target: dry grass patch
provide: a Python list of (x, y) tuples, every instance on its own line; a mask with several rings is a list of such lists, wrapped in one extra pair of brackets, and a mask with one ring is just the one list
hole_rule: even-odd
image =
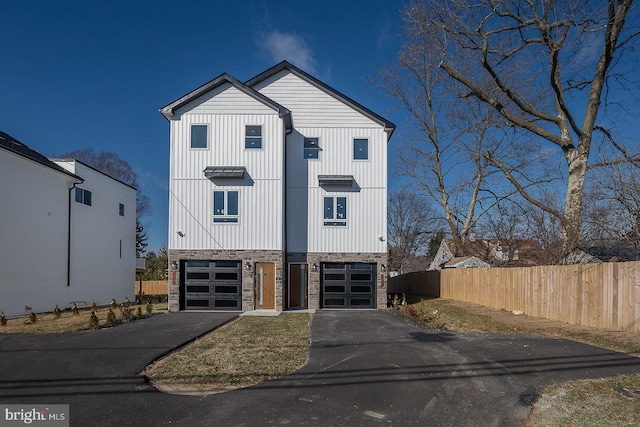
[(633, 399), (626, 397), (614, 389), (621, 387), (640, 388), (640, 374), (635, 374), (603, 379), (570, 381), (548, 387), (544, 393), (534, 405), (531, 415), (525, 426), (530, 427), (542, 426), (549, 427), (580, 426), (586, 427), (613, 426), (640, 426), (640, 399)]
[[(89, 330), (90, 318), (92, 312), (91, 308), (83, 308), (78, 310), (78, 315), (74, 314), (71, 310), (65, 310), (60, 313), (59, 319), (52, 313), (37, 314), (35, 323), (31, 321), (28, 316), (19, 318), (8, 319), (6, 326), (0, 326), (0, 333), (58, 333), (73, 332), (85, 330)], [(98, 319), (98, 327), (106, 327), (109, 307), (99, 307), (96, 311)], [(167, 312), (167, 303), (153, 304), (153, 313)], [(112, 310), (115, 316), (116, 322), (122, 322), (121, 311), (117, 308)], [(145, 305), (140, 305), (143, 316), (146, 315)], [(132, 304), (133, 315), (136, 315), (137, 305)]]
[(218, 329), (180, 350), (150, 365), (144, 373), (156, 387), (164, 391), (181, 392), (198, 390), (217, 391), (249, 386), (289, 374), (305, 365), (309, 356), (310, 314), (302, 314), (284, 313), (277, 317), (242, 317)]

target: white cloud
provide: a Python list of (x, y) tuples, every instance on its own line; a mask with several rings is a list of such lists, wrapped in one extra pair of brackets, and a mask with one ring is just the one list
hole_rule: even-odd
[(276, 30), (263, 35), (258, 43), (270, 56), (274, 62), (279, 62), (283, 60), (287, 60), (298, 67), (312, 74), (316, 72), (315, 63), (312, 50), (306, 43), (302, 37), (294, 34), (283, 33)]

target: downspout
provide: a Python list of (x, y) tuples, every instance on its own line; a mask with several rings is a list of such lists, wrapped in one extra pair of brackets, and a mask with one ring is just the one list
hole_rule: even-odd
[(79, 182), (74, 182), (72, 187), (69, 189), (68, 206), (68, 218), (67, 252), (67, 287), (70, 287), (71, 263), (71, 216), (72, 198), (72, 194), (75, 189), (77, 184), (80, 184), (85, 181), (81, 181)]
[(283, 272), (282, 276), (283, 298), (283, 310), (287, 303), (285, 300), (285, 295), (287, 291), (288, 281), (288, 272), (287, 255), (288, 251), (287, 240), (287, 202), (286, 204), (287, 196), (287, 136), (293, 132), (293, 128), (290, 113), (288, 117), (289, 121), (289, 126), (287, 126), (287, 118), (285, 117), (283, 121), (284, 128), (283, 143), (283, 155), (284, 159), (283, 164), (283, 236)]

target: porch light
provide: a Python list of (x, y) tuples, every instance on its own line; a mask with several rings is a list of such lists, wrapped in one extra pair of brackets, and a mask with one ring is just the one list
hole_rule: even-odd
[(318, 265), (317, 263), (313, 263), (312, 268), (314, 272), (317, 272), (318, 270)]
[(178, 269), (178, 265), (177, 261), (172, 261), (171, 265), (173, 270), (177, 270)]
[(386, 272), (386, 268), (385, 264), (381, 264), (381, 268), (382, 272)]

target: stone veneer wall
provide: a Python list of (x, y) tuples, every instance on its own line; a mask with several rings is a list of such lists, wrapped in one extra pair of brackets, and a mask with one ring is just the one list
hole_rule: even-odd
[[(320, 309), (320, 263), (325, 262), (348, 263), (360, 262), (377, 264), (376, 292), (376, 303), (378, 309), (384, 309), (387, 305), (387, 281), (386, 272), (382, 272), (382, 265), (387, 266), (387, 253), (289, 253), (286, 257), (287, 263), (301, 263), (305, 262), (309, 264), (309, 280), (308, 299), (309, 309)], [(312, 267), (314, 263), (318, 265), (318, 271), (314, 272)]]
[[(284, 287), (285, 279), (283, 259), (285, 254), (281, 251), (253, 250), (173, 250), (169, 251), (169, 274), (168, 307), (170, 312), (179, 312), (179, 298), (180, 270), (172, 267), (174, 260), (179, 266), (181, 260), (242, 260), (242, 311), (254, 311), (255, 296), (253, 271), (255, 267), (255, 263), (262, 262), (275, 264), (276, 281), (275, 286), (276, 299), (275, 306), (276, 311), (282, 311), (284, 306)], [(247, 271), (245, 267), (248, 262), (251, 266), (251, 271)]]

